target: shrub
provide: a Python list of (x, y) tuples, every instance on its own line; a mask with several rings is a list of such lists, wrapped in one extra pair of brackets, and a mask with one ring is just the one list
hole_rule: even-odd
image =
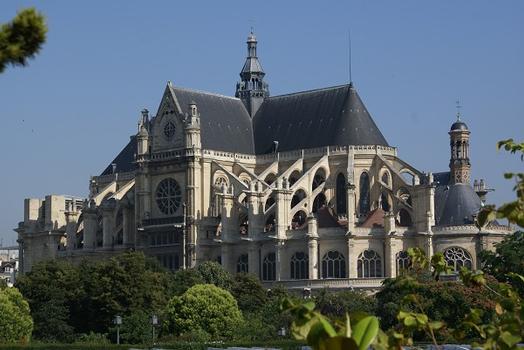
[(17, 342), (24, 343), (29, 341), (33, 328), (33, 321), (30, 315), (29, 305), (20, 292), (15, 288), (0, 289), (0, 343), (15, 343)]

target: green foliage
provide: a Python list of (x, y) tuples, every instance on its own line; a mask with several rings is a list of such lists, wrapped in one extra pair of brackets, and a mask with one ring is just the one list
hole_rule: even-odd
[[(505, 173), (504, 176), (507, 179), (514, 179), (516, 183), (513, 189), (516, 193), (517, 199), (512, 202), (504, 204), (498, 208), (492, 205), (486, 206), (477, 214), (476, 224), (479, 229), (485, 226), (497, 218), (506, 218), (510, 223), (514, 223), (521, 227), (524, 227), (524, 173)], [(520, 153), (520, 157), (524, 162), (524, 143), (515, 143), (513, 139), (509, 139), (507, 140), (500, 141), (496, 144), (498, 149), (504, 148), (504, 150), (513, 154)]]
[(33, 321), (30, 315), (29, 305), (20, 292), (15, 288), (0, 289), (0, 343), (25, 343), (29, 341), (33, 328)]
[(205, 285), (206, 284), (212, 284), (218, 287), (226, 290), (230, 290), (233, 283), (231, 275), (218, 263), (214, 261), (207, 261), (200, 264), (197, 268), (197, 270), (200, 274)]
[(242, 323), (242, 316), (236, 301), (229, 292), (211, 284), (202, 284), (191, 287), (181, 296), (174, 296), (169, 303), (167, 310), (168, 323), (171, 331), (176, 335), (202, 330), (209, 334), (212, 339), (231, 338), (236, 327)]
[(509, 277), (508, 274), (512, 272), (517, 274), (524, 275), (524, 261), (523, 257), (524, 247), (524, 231), (518, 231), (510, 235), (505, 237), (503, 241), (496, 245), (495, 252), (489, 251), (482, 251), (479, 255), (484, 271), (493, 276), (502, 282), (509, 282), (519, 291), (521, 296), (524, 296), (524, 284), (518, 279)]
[(3, 72), (7, 65), (18, 65), (25, 66), (28, 59), (32, 58), (38, 53), (46, 39), (47, 28), (44, 16), (33, 8), (29, 8), (20, 11), (10, 22), (0, 25), (0, 73)]
[(331, 291), (324, 289), (313, 297), (318, 309), (322, 314), (334, 319), (343, 320), (346, 314), (355, 315), (364, 313), (367, 314), (374, 314), (376, 307), (376, 303), (374, 298), (365, 294), (365, 293), (347, 290), (341, 291)]
[(99, 346), (102, 345), (109, 345), (110, 343), (109, 339), (107, 338), (107, 334), (103, 334), (91, 332), (87, 334), (81, 334), (77, 335), (74, 343), (77, 344), (81, 344), (86, 345), (91, 344)]
[(268, 301), (267, 293), (260, 281), (257, 277), (251, 274), (239, 273), (234, 278), (231, 293), (235, 298), (241, 311), (245, 313), (255, 312), (261, 309)]
[(311, 301), (303, 304), (295, 304), (291, 300), (287, 299), (282, 302), (282, 308), (292, 314), (294, 319), (291, 325), (291, 331), (296, 340), (304, 340), (315, 349), (331, 349), (366, 350), (373, 343), (379, 332), (379, 322), (377, 318), (373, 316), (364, 316), (352, 327), (349, 316), (347, 313), (344, 322), (333, 325), (328, 318), (318, 312), (314, 311), (315, 307), (315, 303)]
[(78, 270), (69, 263), (64, 261), (53, 260), (39, 263), (34, 266), (31, 272), (20, 277), (17, 282), (17, 286), (28, 302), (32, 311), (31, 313), (34, 321), (34, 327), (33, 336), (37, 339), (51, 341), (72, 341), (74, 330), (72, 325), (74, 324), (73, 313), (78, 310), (78, 301), (83, 297)]
[[(128, 315), (123, 317), (121, 326), (120, 327), (120, 342), (124, 344), (146, 344), (152, 342), (152, 334), (151, 315), (143, 310), (136, 310)], [(116, 326), (111, 329), (111, 339), (116, 339)]]

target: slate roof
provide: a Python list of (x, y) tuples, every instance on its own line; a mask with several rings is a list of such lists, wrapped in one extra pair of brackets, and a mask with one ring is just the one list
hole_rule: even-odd
[(454, 226), (474, 223), (473, 216), (477, 214), (481, 207), (481, 200), (473, 189), (470, 184), (450, 184), (450, 172), (434, 173), (434, 179), (440, 183), (436, 186), (435, 197), (436, 226)]
[[(387, 142), (364, 105), (354, 87), (351, 84), (266, 98), (252, 120), (241, 99), (206, 92), (171, 86), (170, 89), (184, 114), (189, 103), (196, 102), (201, 118), (201, 140), (203, 148), (220, 151), (249, 154), (262, 154), (274, 152), (274, 140), (279, 142), (279, 152), (329, 146), (362, 145), (377, 145), (388, 146)], [(134, 157), (136, 150), (136, 138), (132, 137), (127, 145), (111, 163), (117, 163), (117, 172), (131, 171), (135, 168)], [(101, 175), (112, 174), (112, 167), (110, 163)]]
[(115, 163), (116, 165), (116, 172), (129, 172), (135, 170), (136, 166), (135, 161), (135, 156), (137, 149), (137, 143), (136, 136), (131, 136), (130, 140), (124, 148), (115, 158), (104, 170), (100, 175), (108, 175), (113, 173), (112, 164)]
[(183, 113), (186, 111), (188, 104), (194, 101), (198, 108), (200, 114), (201, 132), (201, 139), (202, 147), (207, 149), (230, 152), (250, 154), (254, 154), (253, 136), (253, 131), (250, 116), (241, 100), (237, 98), (177, 87), (171, 87), (173, 92)]
[(352, 85), (343, 85), (333, 87), (279, 96), (270, 97), (265, 100), (253, 119), (255, 149), (257, 154), (269, 153), (274, 151), (274, 141), (278, 141), (278, 151), (286, 151), (313, 148), (325, 146), (364, 145), (377, 145), (388, 146), (387, 142), (375, 123)]

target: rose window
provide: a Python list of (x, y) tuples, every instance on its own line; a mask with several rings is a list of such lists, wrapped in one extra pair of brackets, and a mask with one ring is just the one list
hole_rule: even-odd
[(182, 195), (181, 194), (181, 189), (177, 182), (173, 178), (169, 178), (161, 181), (158, 186), (156, 192), (156, 201), (159, 208), (161, 212), (167, 215), (173, 215), (177, 210), (180, 207)]

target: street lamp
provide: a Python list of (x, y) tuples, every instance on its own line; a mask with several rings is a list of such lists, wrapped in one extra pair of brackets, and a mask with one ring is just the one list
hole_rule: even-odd
[(120, 334), (119, 329), (121, 324), (122, 326), (122, 317), (118, 315), (116, 315), (114, 321), (113, 321), (116, 326), (117, 330), (117, 343), (119, 346), (120, 342)]
[(285, 337), (286, 335), (286, 331), (284, 327), (281, 327), (278, 331), (278, 335), (282, 337)]
[(158, 325), (158, 319), (157, 315), (153, 314), (151, 318), (152, 330), (152, 334), (153, 344), (155, 344), (155, 326)]

